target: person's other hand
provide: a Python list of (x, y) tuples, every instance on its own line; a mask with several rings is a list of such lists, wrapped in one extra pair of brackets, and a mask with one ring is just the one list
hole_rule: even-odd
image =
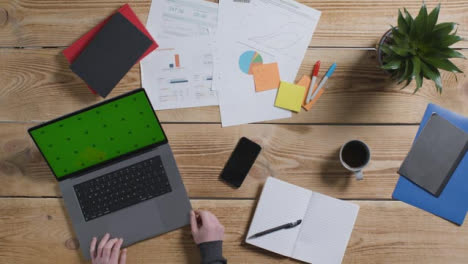
[(223, 240), (224, 234), (224, 227), (219, 221), (216, 216), (211, 213), (207, 211), (198, 210), (196, 211), (191, 211), (191, 227), (192, 233), (194, 240), (197, 245), (206, 242), (216, 241)]
[(101, 239), (96, 250), (97, 238), (95, 237), (91, 240), (90, 253), (92, 261), (92, 264), (125, 264), (127, 255), (126, 256), (127, 251), (126, 249), (120, 250), (123, 242), (123, 238), (114, 238), (110, 239), (110, 235), (107, 234)]

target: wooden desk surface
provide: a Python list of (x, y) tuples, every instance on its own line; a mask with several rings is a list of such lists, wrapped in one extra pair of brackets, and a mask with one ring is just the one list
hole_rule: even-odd
[[(458, 83), (453, 74), (443, 73), (444, 93), (438, 96), (430, 81), (426, 82), (418, 94), (412, 95), (414, 85), (402, 91), (389, 80), (378, 67), (374, 47), (380, 37), (396, 19), (398, 8), (407, 7), (414, 15), (420, 6), (421, 0), (390, 1), (386, 0), (300, 0), (306, 4), (322, 11), (322, 16), (298, 75), (311, 74), (313, 62), (320, 59), (325, 66), (336, 60), (338, 67), (323, 96), (310, 112), (302, 112), (289, 119), (225, 128), (221, 128), (218, 107), (208, 107), (157, 112), (169, 139), (194, 207), (212, 210), (226, 227), (225, 256), (233, 263), (292, 263), (296, 262), (242, 243), (255, 207), (255, 203), (266, 177), (271, 175), (309, 189), (357, 203), (361, 208), (343, 263), (468, 263), (468, 224), (460, 227), (401, 202), (391, 200), (391, 194), (398, 177), (396, 171), (408, 151), (427, 103), (432, 102), (468, 116), (468, 81), (463, 73), (458, 75)], [(97, 23), (126, 2), (118, 0), (49, 0), (0, 0), (0, 263), (83, 263), (55, 180), (25, 131), (31, 126), (102, 100), (91, 94), (84, 83), (70, 71), (61, 51)], [(198, 251), (191, 238), (189, 227), (130, 247), (128, 263), (199, 263)], [(218, 181), (218, 175), (240, 136), (246, 136), (263, 145), (263, 151), (242, 188), (234, 190)], [(372, 162), (365, 172), (365, 180), (357, 183), (340, 165), (336, 153), (343, 142), (355, 138), (365, 140), (373, 150)], [(453, 21), (460, 24), (458, 34), (468, 39), (468, 2), (464, 0), (444, 0), (439, 21)], [(140, 87), (139, 67), (135, 65), (109, 97)], [(150, 0), (128, 1), (142, 21), (146, 21)], [(461, 69), (468, 73), (468, 60), (453, 60)], [(468, 57), (468, 41), (456, 45)], [(426, 0), (430, 9), (439, 1)]]

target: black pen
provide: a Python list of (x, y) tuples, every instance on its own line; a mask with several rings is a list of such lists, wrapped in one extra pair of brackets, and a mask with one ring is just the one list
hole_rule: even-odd
[(297, 226), (301, 224), (302, 220), (296, 220), (298, 221), (289, 223), (276, 227), (260, 232), (253, 235), (248, 238), (249, 239), (256, 238), (264, 235), (269, 234), (276, 231), (284, 229), (289, 229)]

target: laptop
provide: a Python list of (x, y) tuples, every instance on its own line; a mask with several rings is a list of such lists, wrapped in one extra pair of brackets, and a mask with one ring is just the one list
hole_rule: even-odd
[(28, 131), (58, 181), (63, 198), (85, 259), (90, 260), (89, 248), (92, 237), (101, 237), (108, 232), (114, 237), (123, 237), (125, 247), (135, 243), (179, 228), (189, 224), (191, 205), (189, 200), (166, 136), (147, 96), (143, 88), (133, 91), (29, 129)]

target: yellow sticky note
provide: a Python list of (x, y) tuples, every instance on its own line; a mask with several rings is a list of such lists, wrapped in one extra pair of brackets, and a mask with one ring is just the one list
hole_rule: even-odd
[(267, 64), (254, 64), (251, 66), (252, 72), (254, 79), (256, 92), (259, 92), (278, 88), (280, 82), (280, 78), (279, 71), (277, 63), (271, 63)]
[(286, 82), (281, 81), (279, 89), (276, 97), (275, 106), (278, 107), (290, 110), (297, 112), (300, 112), (301, 107), (305, 94), (305, 87)]

